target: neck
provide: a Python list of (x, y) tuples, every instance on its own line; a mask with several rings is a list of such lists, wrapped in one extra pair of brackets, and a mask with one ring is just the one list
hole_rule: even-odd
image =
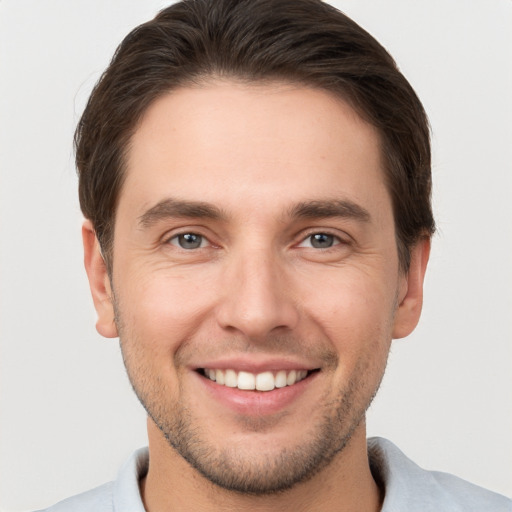
[(146, 478), (141, 483), (141, 494), (147, 512), (160, 512), (171, 510), (178, 512), (209, 510), (224, 511), (233, 510), (262, 512), (275, 510), (301, 512), (317, 511), (328, 512), (376, 512), (380, 510), (381, 502), (380, 491), (371, 474), (367, 452), (365, 423), (361, 423), (346, 446), (331, 463), (310, 479), (295, 486), (291, 489), (277, 494), (260, 496), (244, 495), (223, 489), (211, 483), (195, 470), (171, 447), (151, 420), (148, 420), (148, 430), (150, 457), (149, 469)]

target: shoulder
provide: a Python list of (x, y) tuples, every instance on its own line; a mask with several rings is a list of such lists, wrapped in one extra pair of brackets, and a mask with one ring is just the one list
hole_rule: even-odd
[(80, 494), (68, 498), (40, 512), (109, 512), (113, 511), (113, 482), (109, 482), (96, 488)]
[(149, 462), (149, 454), (147, 448), (142, 448), (133, 454), (120, 470), (116, 481), (110, 482), (88, 491), (68, 498), (40, 512), (112, 512), (117, 511), (144, 512), (144, 508), (139, 491), (139, 481), (146, 475)]
[(452, 512), (512, 512), (512, 500), (446, 473), (425, 470), (421, 468), (408, 458), (391, 442), (381, 438), (370, 438), (368, 442), (368, 447), (370, 462), (375, 478), (380, 480), (385, 490), (385, 497), (382, 512), (395, 511), (441, 512), (446, 510)]

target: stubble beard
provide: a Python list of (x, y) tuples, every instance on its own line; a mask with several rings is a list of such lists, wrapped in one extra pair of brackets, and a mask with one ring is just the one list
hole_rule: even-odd
[[(178, 403), (171, 404), (165, 399), (169, 394), (161, 380), (143, 363), (142, 344), (125, 331), (117, 306), (115, 316), (120, 338), (120, 343), (123, 359), (133, 390), (149, 416), (173, 449), (205, 478), (222, 489), (246, 495), (262, 496), (281, 493), (311, 479), (332, 462), (336, 456), (342, 452), (365, 417), (366, 412), (376, 394), (383, 376), (386, 363), (385, 357), (373, 389), (367, 390), (365, 377), (374, 372), (367, 361), (362, 361), (352, 374), (352, 379), (348, 381), (335, 398), (324, 402), (317, 422), (297, 446), (273, 450), (257, 459), (237, 452), (236, 448), (220, 448), (214, 442), (210, 442), (205, 431), (209, 426), (200, 426), (185, 403), (181, 391)], [(260, 432), (271, 427), (264, 419), (246, 419), (245, 430)], [(330, 354), (336, 359), (332, 366), (337, 366), (337, 354)]]
[[(335, 457), (347, 446), (354, 432), (364, 418), (368, 404), (362, 410), (354, 411), (350, 392), (343, 395), (336, 404), (328, 404), (325, 408), (326, 412), (319, 423), (308, 433), (308, 437), (295, 447), (275, 450), (256, 459), (239, 453), (235, 448), (219, 448), (206, 440), (202, 429), (195, 427), (192, 414), (185, 408), (180, 409), (180, 414), (173, 417), (153, 415), (154, 410), (138, 396), (146, 410), (168, 442), (186, 461), (209, 481), (226, 490), (246, 495), (262, 496), (281, 493), (312, 478), (332, 462)], [(255, 431), (266, 428), (256, 420), (250, 423), (249, 428)]]
[[(322, 405), (323, 410), (318, 421), (296, 447), (287, 447), (254, 457), (240, 452), (234, 447), (220, 447), (213, 441), (209, 440), (206, 430), (208, 426), (199, 425), (194, 416), (182, 399), (176, 404), (170, 404), (162, 399), (169, 395), (149, 373), (132, 364), (135, 360), (121, 341), (123, 357), (132, 386), (139, 400), (152, 420), (159, 429), (171, 447), (206, 479), (223, 489), (241, 494), (260, 496), (280, 493), (310, 479), (331, 463), (336, 456), (342, 452), (365, 416), (366, 411), (377, 391), (379, 382), (369, 397), (365, 401), (361, 401), (361, 381), (350, 381), (335, 399)], [(246, 420), (245, 431), (260, 432), (270, 426), (257, 418)], [(364, 376), (368, 368), (361, 368), (355, 373)]]

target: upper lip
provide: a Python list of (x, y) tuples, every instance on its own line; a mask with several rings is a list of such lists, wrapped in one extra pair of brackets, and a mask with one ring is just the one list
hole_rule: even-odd
[(305, 370), (309, 371), (318, 369), (320, 365), (316, 365), (309, 362), (304, 362), (297, 358), (277, 357), (258, 357), (254, 355), (248, 357), (230, 357), (201, 361), (191, 367), (195, 370), (202, 369), (216, 369), (225, 370), (232, 369), (238, 371), (243, 371), (256, 374), (267, 371), (292, 370)]

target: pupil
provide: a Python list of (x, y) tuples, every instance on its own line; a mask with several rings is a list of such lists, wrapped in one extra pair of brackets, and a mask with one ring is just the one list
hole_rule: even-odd
[(319, 233), (311, 236), (311, 243), (313, 247), (318, 248), (327, 248), (332, 246), (333, 244), (333, 236), (328, 234), (323, 233)]
[(179, 243), (182, 248), (187, 249), (194, 249), (200, 247), (202, 240), (202, 236), (191, 233), (187, 233), (179, 236)]

